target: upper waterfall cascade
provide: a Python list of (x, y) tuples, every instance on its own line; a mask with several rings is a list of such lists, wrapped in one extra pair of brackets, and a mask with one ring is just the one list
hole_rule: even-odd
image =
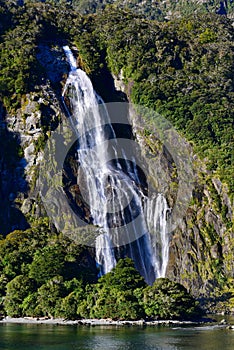
[[(133, 259), (136, 267), (143, 276), (148, 284), (152, 284), (156, 278), (165, 276), (168, 261), (169, 249), (169, 236), (167, 230), (167, 213), (169, 209), (165, 198), (160, 194), (150, 199), (144, 194), (139, 186), (139, 181), (137, 167), (133, 160), (129, 162), (123, 149), (118, 146), (109, 115), (101, 98), (95, 92), (91, 82), (86, 73), (77, 67), (75, 59), (69, 47), (65, 45), (64, 50), (71, 68), (63, 93), (69, 100), (69, 114), (78, 139), (78, 154), (79, 166), (82, 170), (82, 184), (85, 188), (84, 194), (86, 203), (88, 203), (93, 224), (99, 226), (103, 231), (96, 239), (96, 260), (101, 275), (110, 271), (116, 265), (116, 257), (111, 230), (119, 226), (124, 227), (124, 234), (133, 237), (125, 247), (120, 249)], [(117, 153), (117, 148), (121, 148), (121, 156)], [(141, 219), (136, 222), (134, 220), (138, 215)], [(99, 111), (101, 102), (103, 105), (102, 112)], [(121, 236), (115, 239), (121, 243)], [(111, 148), (108, 141), (111, 139)], [(131, 227), (128, 222), (132, 222)]]

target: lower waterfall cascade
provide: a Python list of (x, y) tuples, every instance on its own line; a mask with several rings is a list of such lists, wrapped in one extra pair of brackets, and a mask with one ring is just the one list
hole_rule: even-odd
[[(169, 236), (167, 224), (167, 217), (170, 210), (164, 195), (160, 193), (150, 198), (140, 189), (137, 167), (134, 161), (129, 162), (124, 152), (121, 148), (121, 156), (116, 157), (118, 145), (115, 141), (115, 134), (107, 110), (103, 107), (100, 114), (100, 104), (105, 105), (100, 96), (94, 91), (91, 81), (84, 71), (77, 67), (76, 60), (68, 46), (63, 46), (70, 68), (70, 72), (63, 91), (63, 98), (69, 100), (69, 110), (64, 103), (77, 136), (78, 144), (77, 150), (79, 165), (82, 169), (83, 177), (82, 182), (85, 189), (83, 193), (86, 201), (89, 205), (92, 223), (102, 230), (95, 243), (96, 253), (96, 262), (100, 272), (99, 276), (108, 273), (116, 264), (116, 257), (115, 250), (121, 248), (125, 255), (133, 259), (136, 267), (148, 284), (152, 284), (156, 278), (165, 276), (169, 257)], [(123, 232), (129, 239), (126, 245), (121, 245)], [(113, 229), (117, 235), (119, 244), (113, 244)], [(110, 147), (108, 143), (109, 139), (113, 140)], [(121, 227), (121, 233), (118, 233), (117, 227)], [(140, 220), (134, 220), (140, 216)], [(79, 178), (77, 181), (79, 186)]]

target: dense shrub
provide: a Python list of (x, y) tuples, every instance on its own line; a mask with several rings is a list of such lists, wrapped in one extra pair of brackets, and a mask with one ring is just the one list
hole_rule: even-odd
[(144, 297), (143, 302), (144, 308), (146, 315), (154, 319), (180, 319), (193, 318), (199, 315), (200, 312), (197, 304), (194, 299), (187, 291), (183, 286), (178, 283), (173, 282), (167, 279), (160, 278), (157, 279), (152, 287), (151, 286), (147, 287), (144, 291)]

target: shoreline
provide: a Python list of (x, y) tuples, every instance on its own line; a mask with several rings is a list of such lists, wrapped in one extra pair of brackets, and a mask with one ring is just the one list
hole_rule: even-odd
[(203, 325), (209, 323), (214, 324), (218, 322), (213, 319), (207, 318), (196, 321), (170, 320), (150, 320), (152, 321), (140, 320), (131, 321), (125, 320), (125, 321), (106, 319), (88, 319), (72, 320), (68, 320), (60, 318), (54, 318), (40, 317), (42, 318), (24, 317), (16, 318), (7, 316), (0, 320), (0, 324), (39, 324), (62, 325), (68, 325), (91, 326), (126, 326), (124, 325), (131, 326), (194, 326)]

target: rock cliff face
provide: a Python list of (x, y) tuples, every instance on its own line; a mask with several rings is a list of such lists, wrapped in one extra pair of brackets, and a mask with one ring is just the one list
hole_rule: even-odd
[[(52, 131), (56, 129), (61, 119), (65, 117), (60, 99), (63, 77), (67, 74), (68, 68), (60, 45), (54, 46), (42, 45), (39, 50), (38, 59), (44, 70), (44, 79), (35, 91), (24, 96), (21, 102), (21, 107), (13, 112), (8, 113), (1, 107), (0, 114), (0, 123), (1, 139), (0, 158), (1, 220), (3, 224), (1, 233), (5, 234), (15, 229), (23, 229), (30, 225), (30, 217), (44, 215), (36, 187), (36, 183), (40, 162), (43, 157), (43, 148)], [(192, 155), (192, 159), (194, 175), (193, 195), (180, 223), (171, 233), (169, 264), (167, 270), (167, 277), (182, 283), (194, 295), (204, 301), (208, 298), (210, 303), (210, 309), (230, 310), (234, 311), (234, 305), (230, 303), (230, 292), (234, 276), (234, 235), (231, 229), (232, 207), (225, 185), (215, 178), (206, 170), (205, 163), (198, 159), (196, 155)], [(175, 203), (178, 184), (173, 158), (167, 150), (157, 139), (150, 129), (146, 132), (138, 120), (133, 118), (132, 121), (134, 134), (140, 145), (142, 158), (147, 153), (150, 161), (157, 170), (153, 179), (165, 194), (171, 208)], [(115, 89), (120, 90), (128, 96), (131, 86), (124, 83), (123, 76), (114, 77)], [(79, 191), (71, 180), (72, 196), (80, 201)], [(220, 298), (218, 306), (212, 301), (215, 296)], [(70, 173), (65, 171), (67, 178)], [(156, 174), (161, 174), (158, 178)]]
[(39, 46), (38, 55), (38, 64), (42, 65), (44, 72), (42, 70), (42, 81), (40, 85), (36, 86), (35, 91), (22, 96), (20, 108), (14, 109), (7, 113), (2, 107), (0, 113), (1, 148), (0, 165), (1, 170), (0, 187), (2, 190), (2, 208), (0, 216), (3, 223), (1, 230), (2, 233), (8, 233), (15, 229), (24, 229), (29, 226), (30, 217), (35, 215), (37, 217), (41, 215), (43, 210), (39, 200), (36, 184), (40, 163), (43, 157), (43, 149), (47, 140), (51, 133), (58, 125), (63, 115), (61, 104), (58, 93), (58, 85), (62, 78), (62, 74), (67, 74), (67, 66), (66, 61), (61, 59), (61, 55), (62, 49), (51, 48), (47, 45)]
[[(211, 311), (219, 311), (234, 312), (234, 306), (232, 294), (233, 290), (234, 266), (234, 234), (232, 228), (233, 209), (226, 185), (221, 183), (219, 179), (215, 177), (206, 169), (205, 162), (199, 159), (191, 150), (191, 156), (193, 172), (193, 177), (192, 195), (188, 206), (180, 222), (175, 229), (171, 232), (170, 255), (167, 271), (167, 277), (181, 283)], [(176, 193), (178, 184), (174, 173), (175, 169), (171, 166), (173, 163), (173, 158), (158, 141), (154, 134), (148, 130), (148, 134), (144, 132), (144, 127), (138, 119), (133, 117), (132, 121), (134, 128), (135, 135), (141, 147), (142, 155), (147, 154), (149, 159), (149, 153), (151, 157), (150, 163), (154, 162), (154, 166), (157, 170), (155, 177), (164, 181), (158, 183), (158, 187), (166, 196), (169, 203), (172, 208), (175, 204)], [(123, 91), (129, 96), (130, 85), (125, 84), (121, 73), (118, 77), (114, 76), (115, 88)], [(187, 144), (188, 149), (191, 147)]]

